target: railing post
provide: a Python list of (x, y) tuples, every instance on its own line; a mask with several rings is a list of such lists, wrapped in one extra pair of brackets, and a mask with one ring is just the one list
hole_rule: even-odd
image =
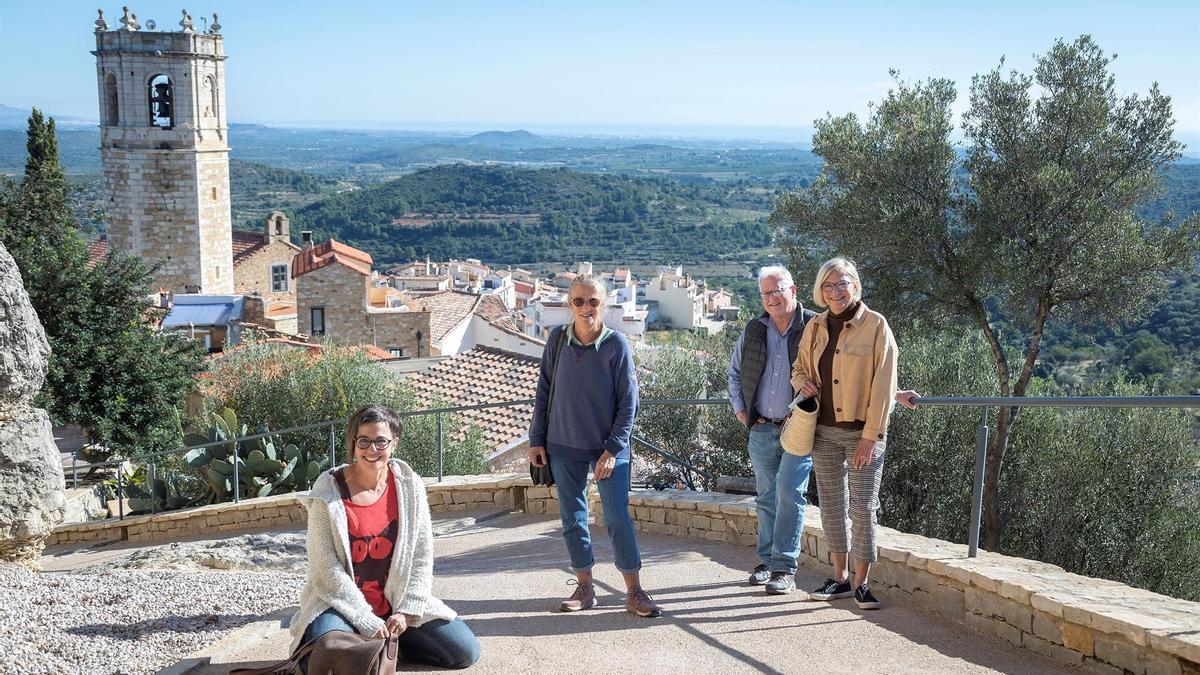
[(156, 514), (156, 498), (155, 493), (156, 471), (156, 463), (151, 459), (150, 469), (149, 486), (149, 495), (151, 510), (151, 515)]
[(988, 421), (988, 410), (986, 406), (982, 406), (980, 424), (977, 430), (976, 462), (972, 498), (968, 558), (977, 557), (979, 545), (985, 469), (989, 434)]
[(72, 449), (72, 462), (71, 466), (72, 472), (72, 488), (74, 489), (78, 488), (77, 463), (77, 459), (78, 449)]
[(122, 464), (117, 464), (117, 496), (119, 520), (123, 520), (124, 516), (123, 501), (123, 471)]
[(335, 425), (331, 423), (329, 427), (328, 448), (330, 470), (336, 466), (336, 446)]
[(233, 461), (233, 479), (234, 503), (240, 503), (240, 474), (238, 465), (239, 461), (238, 445), (235, 443), (233, 447), (232, 459)]
[(440, 483), (443, 478), (443, 431), (442, 414), (438, 412), (436, 416), (437, 436), (437, 479)]

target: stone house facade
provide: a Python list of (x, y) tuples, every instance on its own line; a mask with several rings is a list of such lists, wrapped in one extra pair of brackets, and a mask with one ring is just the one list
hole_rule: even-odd
[(274, 211), (265, 218), (262, 233), (242, 232), (233, 232), (233, 262), (236, 294), (260, 296), (268, 308), (280, 304), (296, 305), (296, 292), (291, 273), (292, 261), (301, 248), (290, 242), (289, 223), (287, 217), (281, 211)]
[(295, 284), (298, 329), (314, 343), (327, 338), (340, 345), (374, 345), (397, 357), (422, 357), (430, 355), (430, 312), (395, 289), (390, 288), (373, 273), (371, 256), (360, 250), (331, 240), (309, 248), (304, 248), (294, 256), (291, 268)]

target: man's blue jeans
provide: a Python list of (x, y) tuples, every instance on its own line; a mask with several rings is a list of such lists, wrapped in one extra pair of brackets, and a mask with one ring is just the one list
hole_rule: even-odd
[[(549, 461), (557, 489), (565, 540), (573, 571), (591, 570), (595, 562), (588, 523), (589, 512), (586, 494), (588, 470), (594, 466), (594, 462), (558, 457), (550, 454)], [(618, 459), (610, 477), (596, 482), (600, 497), (605, 523), (613, 547), (615, 566), (623, 573), (640, 571), (641, 563), (633, 522), (629, 514), (628, 500), (630, 477), (629, 458)]]
[(749, 453), (755, 477), (757, 495), (756, 500), (759, 538), (757, 552), (761, 561), (773, 572), (796, 573), (797, 559), (801, 549), (801, 537), (806, 503), (805, 494), (812, 469), (811, 455), (801, 457), (784, 451), (779, 441), (781, 427), (770, 423), (758, 423), (749, 430)]
[[(467, 668), (479, 660), (480, 646), (472, 631), (459, 617), (451, 621), (434, 620), (406, 630), (399, 637), (400, 654), (402, 660), (448, 668)], [(306, 629), (301, 644), (305, 644), (331, 631), (355, 632), (353, 626), (339, 613), (331, 608), (316, 617)], [(307, 662), (301, 665), (306, 672)]]

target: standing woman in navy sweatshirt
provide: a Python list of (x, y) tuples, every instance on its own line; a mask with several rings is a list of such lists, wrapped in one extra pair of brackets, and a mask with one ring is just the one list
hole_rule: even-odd
[(630, 439), (639, 397), (632, 353), (624, 336), (604, 325), (607, 291), (601, 279), (582, 274), (572, 282), (568, 295), (574, 321), (551, 331), (543, 354), (530, 432), (530, 462), (539, 467), (549, 463), (557, 487), (564, 538), (575, 576), (575, 592), (561, 604), (560, 611), (579, 611), (597, 606), (592, 573), (594, 559), (588, 523), (587, 481), (589, 469), (593, 470), (618, 571), (622, 573), (627, 590), (626, 610), (640, 617), (659, 617), (661, 611), (640, 585), (641, 560), (628, 504), (630, 477)]

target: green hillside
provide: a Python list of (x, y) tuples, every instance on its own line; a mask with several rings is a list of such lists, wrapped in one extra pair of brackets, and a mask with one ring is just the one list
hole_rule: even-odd
[(748, 185), (688, 185), (666, 180), (583, 173), (562, 169), (537, 170), (459, 165), (448, 165), (420, 171), (373, 188), (329, 197), (297, 210), (292, 218), (295, 229), (313, 229), (319, 240), (330, 236), (367, 250), (384, 264), (430, 255), (435, 258), (472, 257), (502, 263), (567, 262), (579, 259), (685, 263), (731, 259), (771, 244), (771, 232), (765, 221), (774, 200), (774, 191)]

